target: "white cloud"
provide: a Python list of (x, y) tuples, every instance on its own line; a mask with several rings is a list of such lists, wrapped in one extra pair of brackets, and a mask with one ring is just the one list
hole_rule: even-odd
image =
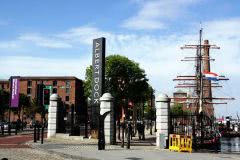
[(75, 76), (79, 78), (84, 79), (85, 74), (85, 70), (91, 60), (83, 59), (66, 59), (44, 58), (36, 57), (24, 56), (18, 57), (20, 56), (4, 56), (0, 58), (0, 62), (1, 66), (0, 68), (1, 76), (0, 78), (5, 78), (5, 79), (9, 78), (9, 76), (17, 75), (22, 76)]
[(71, 43), (78, 43), (85, 44), (89, 45), (92, 44), (92, 40), (96, 38), (97, 37), (103, 37), (103, 36), (107, 37), (111, 36), (111, 33), (105, 32), (98, 29), (94, 27), (88, 26), (83, 26), (81, 27), (73, 28), (63, 33), (57, 35), (57, 37), (58, 37), (65, 40), (70, 42)]
[(239, 27), (240, 23), (240, 18), (232, 18), (230, 19), (217, 20), (211, 21), (206, 23), (205, 27), (207, 32), (212, 33), (213, 33), (214, 38), (219, 37), (217, 38), (226, 37), (231, 38), (235, 38), (239, 37), (240, 33)]
[(9, 49), (7, 50), (12, 49), (20, 48), (22, 45), (22, 43), (18, 41), (2, 41), (4, 42), (0, 42), (0, 49)]
[(42, 47), (51, 48), (72, 48), (72, 45), (60, 39), (58, 39), (52, 36), (50, 37), (45, 37), (35, 34), (25, 34), (21, 36), (17, 39), (24, 41), (28, 41), (33, 43), (38, 46)]
[[(168, 83), (175, 75), (183, 73), (192, 72), (193, 69), (189, 71), (189, 67), (193, 64), (187, 64), (179, 61), (183, 56), (185, 51), (181, 51), (179, 48), (185, 44), (195, 44), (198, 40), (197, 31), (182, 35), (181, 33), (163, 36), (155, 35), (122, 34), (116, 34), (100, 30), (94, 27), (82, 26), (84, 27), (73, 28), (61, 33), (56, 34), (52, 36), (56, 42), (63, 42), (61, 43), (56, 43), (58, 47), (64, 47), (64, 44), (68, 44), (65, 47), (71, 46), (72, 47), (84, 45), (92, 46), (92, 39), (99, 37), (106, 37), (107, 41), (107, 54), (122, 54), (140, 63), (150, 77), (151, 81), (157, 81), (152, 79), (161, 79), (164, 83)], [(240, 26), (239, 19), (230, 19), (230, 20), (206, 22), (204, 32), (204, 37), (209, 38), (211, 43), (217, 43), (222, 48), (220, 52), (213, 55), (216, 57), (216, 62), (213, 63), (213, 69), (219, 72), (236, 75), (240, 72), (238, 65), (240, 63), (239, 58), (239, 41), (240, 33), (237, 27), (232, 27), (232, 25)], [(18, 39), (20, 40), (37, 42), (46, 47), (50, 47), (51, 45), (44, 42), (51, 42), (51, 39), (41, 37), (36, 34), (25, 34)], [(162, 84), (153, 84), (156, 88)], [(189, 55), (189, 51), (186, 51), (185, 55)], [(224, 62), (225, 68), (221, 67)], [(87, 57), (91, 58), (91, 54)], [(195, 51), (191, 54), (194, 55)], [(169, 88), (174, 86), (169, 86)]]
[[(217, 52), (212, 55), (217, 61), (213, 63), (213, 66), (218, 72), (227, 74), (228, 75), (238, 75), (240, 72), (240, 67), (237, 65), (240, 64), (240, 32), (237, 26), (239, 26), (240, 24), (240, 18), (235, 18), (233, 19), (229, 19), (207, 22), (204, 28), (205, 28), (206, 37), (212, 40), (212, 44), (216, 44), (221, 47), (220, 51)], [(218, 61), (222, 63), (217, 63)], [(223, 68), (223, 63), (225, 64)]]
[[(172, 80), (174, 78), (178, 75), (194, 74), (194, 62), (180, 62), (180, 59), (186, 56), (195, 55), (195, 51), (180, 50), (180, 47), (186, 44), (197, 44), (199, 35), (198, 34), (197, 27), (195, 27), (196, 31), (190, 31), (184, 34), (178, 33), (163, 36), (159, 35), (119, 34), (103, 31), (93, 27), (85, 26), (81, 27), (70, 29), (62, 33), (59, 33), (53, 36), (56, 41), (62, 41), (67, 44), (69, 44), (73, 47), (78, 46), (90, 49), (87, 53), (91, 53), (92, 39), (103, 36), (106, 37), (107, 55), (112, 54), (119, 54), (124, 55), (139, 63), (141, 67), (145, 70), (152, 86), (156, 89), (156, 93), (164, 92), (171, 95), (175, 84)], [(234, 26), (240, 26), (240, 20), (237, 18), (231, 19), (211, 21), (204, 23), (203, 35), (204, 39), (209, 39), (211, 44), (218, 44), (222, 49), (218, 51), (212, 51), (212, 57), (217, 59), (212, 64), (212, 71), (234, 78), (239, 77), (240, 69), (239, 65), (240, 63), (240, 33), (237, 27)], [(0, 65), (1, 63), (0, 73), (4, 75), (63, 75), (76, 76), (84, 79), (85, 68), (91, 64), (91, 54), (89, 54), (86, 59), (51, 59), (27, 57), (0, 57)], [(233, 94), (229, 94), (230, 96), (239, 97), (239, 87), (230, 85), (236, 83), (239, 79), (230, 79), (226, 92), (229, 90), (233, 90)], [(239, 108), (235, 108), (231, 111), (234, 111)], [(238, 99), (235, 103), (240, 103)], [(66, 63), (66, 61), (70, 62), (72, 63)]]
[(124, 21), (122, 26), (126, 28), (139, 30), (144, 29), (163, 29), (167, 27), (167, 21), (175, 19), (185, 15), (186, 13), (186, 9), (188, 6), (197, 2), (197, 0), (147, 0), (144, 0), (140, 1), (135, 1), (139, 6), (140, 4), (140, 9), (137, 14), (132, 17), (129, 18)]

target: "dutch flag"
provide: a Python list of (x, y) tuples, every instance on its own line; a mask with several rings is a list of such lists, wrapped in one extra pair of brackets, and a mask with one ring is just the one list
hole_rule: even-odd
[(204, 71), (203, 74), (204, 74), (206, 79), (209, 80), (218, 81), (219, 79), (219, 78), (218, 74), (212, 72)]

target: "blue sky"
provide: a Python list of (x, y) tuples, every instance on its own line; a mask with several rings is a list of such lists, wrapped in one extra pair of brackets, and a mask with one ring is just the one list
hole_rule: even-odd
[(45, 0), (37, 1), (27, 0), (15, 1), (0, 1), (0, 79), (6, 79), (12, 75), (29, 76), (33, 75), (48, 76), (75, 76), (84, 80), (85, 68), (91, 64), (92, 39), (99, 37), (106, 37), (107, 41), (107, 55), (114, 54), (120, 54), (126, 56), (139, 63), (141, 67), (145, 69), (151, 85), (155, 88), (157, 94), (162, 93), (166, 93), (171, 96), (176, 84), (172, 80), (177, 75), (191, 74), (194, 72), (193, 63), (184, 63), (179, 61), (186, 55), (194, 55), (196, 51), (183, 51), (179, 48), (186, 44), (193, 44), (198, 42), (198, 34), (201, 22), (203, 29), (203, 39), (209, 39), (210, 43), (220, 46), (220, 50), (211, 52), (216, 61), (212, 65), (212, 71), (229, 77), (230, 81), (220, 83), (226, 88), (220, 89), (214, 89), (213, 93), (217, 96), (232, 96), (238, 99), (226, 105), (216, 106), (216, 116), (231, 114), (235, 116), (238, 111), (240, 115), (240, 100), (239, 88), (240, 69), (239, 65), (240, 61), (240, 2), (237, 0), (124, 0), (116, 1), (104, 0), (100, 1), (96, 0), (77, 0), (65, 1), (53, 0), (49, 1)]

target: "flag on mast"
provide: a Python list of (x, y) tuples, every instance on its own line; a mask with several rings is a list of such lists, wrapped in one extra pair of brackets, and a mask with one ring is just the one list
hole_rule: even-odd
[(215, 73), (207, 71), (204, 71), (203, 73), (206, 79), (209, 80), (218, 81), (219, 79), (219, 75)]

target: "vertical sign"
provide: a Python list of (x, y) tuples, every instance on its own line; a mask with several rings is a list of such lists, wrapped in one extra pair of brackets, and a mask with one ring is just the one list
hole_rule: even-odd
[(101, 37), (103, 38), (94, 39), (93, 42), (93, 49), (92, 68), (93, 73), (92, 80), (92, 117), (93, 125), (96, 125), (97, 122), (96, 117), (97, 117), (96, 114), (100, 112), (100, 102), (99, 100), (102, 95), (104, 91), (104, 87), (105, 69), (105, 38)]
[(10, 103), (10, 107), (15, 108), (17, 108), (19, 104), (19, 98), (20, 82), (20, 78), (18, 77), (11, 77), (10, 80), (11, 87), (10, 94), (11, 92)]

